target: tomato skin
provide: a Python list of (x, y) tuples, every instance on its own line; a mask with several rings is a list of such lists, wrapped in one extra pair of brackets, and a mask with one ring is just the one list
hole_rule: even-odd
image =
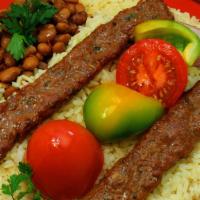
[(33, 181), (37, 188), (46, 196), (54, 200), (66, 200), (80, 197), (89, 191), (93, 185), (102, 169), (103, 163), (103, 155), (100, 146), (94, 137), (83, 127), (75, 123), (65, 120), (53, 120), (55, 121), (50, 121), (40, 126), (35, 132), (29, 142), (27, 150), (27, 162), (31, 165), (33, 172)]
[[(119, 61), (117, 69), (116, 76), (117, 83), (121, 84), (139, 92), (147, 96), (151, 96), (161, 100), (166, 107), (170, 107), (174, 105), (178, 99), (182, 94), (187, 84), (187, 66), (185, 62), (179, 52), (170, 44), (160, 39), (145, 39), (141, 40), (130, 47), (122, 56)], [(157, 60), (158, 56), (162, 58)]]
[(3, 10), (8, 8), (9, 6), (13, 1), (14, 0), (1, 0), (0, 5), (0, 10)]

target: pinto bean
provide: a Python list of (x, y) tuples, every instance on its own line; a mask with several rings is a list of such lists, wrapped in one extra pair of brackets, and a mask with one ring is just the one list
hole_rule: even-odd
[(63, 22), (67, 22), (67, 20), (63, 20), (62, 17), (59, 16), (61, 15), (55, 14), (53, 17), (55, 23)]
[(42, 54), (38, 52), (34, 55), (39, 59), (37, 60), (42, 61), (44, 58)]
[(69, 30), (69, 24), (65, 22), (59, 22), (58, 24), (57, 22), (56, 28), (58, 32), (63, 33), (67, 33)]
[(63, 8), (59, 11), (58, 15), (62, 18), (60, 19), (63, 19), (63, 21), (67, 20), (70, 16), (70, 14), (71, 14), (69, 9), (66, 7), (67, 8)]
[(4, 83), (8, 83), (13, 81), (17, 79), (16, 78), (20, 75), (21, 71), (22, 70), (18, 67), (10, 67), (10, 68), (3, 70), (5, 71), (0, 72), (0, 81)]
[(73, 15), (71, 19), (73, 23), (78, 24), (76, 25), (81, 25), (85, 23), (87, 19), (87, 14), (84, 10), (83, 12), (77, 13)]
[(1, 39), (1, 47), (4, 47), (2, 48), (6, 49), (10, 41), (10, 36), (7, 35), (3, 35)]
[(61, 9), (65, 7), (66, 7), (66, 3), (62, 0), (54, 0), (54, 6), (58, 9), (60, 10)]
[(71, 36), (70, 34), (59, 34), (61, 35), (57, 35), (55, 39), (56, 42), (63, 42), (64, 44), (68, 44), (69, 40), (70, 40)]
[(77, 13), (85, 11), (85, 6), (84, 8), (83, 4), (79, 3), (75, 5), (75, 9)]
[(55, 14), (53, 18), (56, 23), (61, 22), (67, 22), (67, 21), (71, 14), (70, 9), (68, 7), (64, 7), (66, 8), (62, 8), (57, 14)]
[(54, 39), (56, 35), (56, 29), (54, 25), (50, 25), (48, 26), (44, 26), (40, 31), (38, 37), (38, 41), (41, 43), (46, 43), (51, 41), (54, 40)]
[(54, 24), (47, 24), (43, 26), (42, 29), (50, 29), (53, 28), (51, 29), (55, 28)]
[(5, 53), (4, 56), (4, 62), (7, 66), (12, 67), (10, 66), (15, 66), (16, 65), (16, 61), (11, 54), (7, 53)]
[[(60, 27), (59, 26), (60, 30), (60, 31), (57, 32), (62, 33), (64, 34), (65, 33), (70, 33), (71, 29), (70, 25), (71, 26), (72, 25), (67, 22), (65, 22), (64, 23), (66, 23), (67, 25), (66, 27), (65, 25), (65, 30), (62, 31)], [(63, 22), (61, 22), (59, 23), (63, 23)]]
[(51, 46), (49, 44), (45, 43), (41, 43), (39, 44), (38, 44), (37, 48), (39, 53), (40, 53), (44, 56), (49, 55), (51, 52)]
[(56, 42), (53, 46), (52, 50), (53, 50), (54, 53), (59, 53), (64, 51), (65, 49), (65, 44), (62, 42)]
[(31, 47), (30, 45), (27, 49), (26, 47), (25, 53), (25, 57), (32, 55), (30, 54), (35, 54), (37, 51), (36, 47), (31, 45)]
[(73, 35), (77, 32), (78, 28), (79, 27), (75, 24), (70, 24), (69, 28), (69, 32), (72, 36)]
[(76, 11), (75, 4), (71, 3), (67, 5), (68, 9), (69, 9), (71, 14), (74, 14)]
[(38, 67), (39, 63), (39, 60), (36, 56), (32, 55), (33, 56), (26, 57), (23, 62), (23, 66), (22, 64), (23, 69), (28, 70), (33, 70)]

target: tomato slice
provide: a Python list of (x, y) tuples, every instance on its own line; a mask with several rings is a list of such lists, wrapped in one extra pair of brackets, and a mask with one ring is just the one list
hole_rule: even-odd
[(145, 39), (138, 42), (129, 48), (122, 56), (118, 64), (116, 76), (117, 83), (124, 85), (145, 95), (154, 97), (155, 99), (159, 99), (166, 107), (170, 107), (174, 105), (183, 92), (186, 86), (187, 82), (187, 66), (185, 62), (180, 54), (175, 47), (161, 39)]

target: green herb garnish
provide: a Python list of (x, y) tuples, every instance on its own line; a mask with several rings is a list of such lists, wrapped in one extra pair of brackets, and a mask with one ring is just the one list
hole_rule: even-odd
[[(23, 163), (20, 162), (18, 166), (19, 172), (20, 172), (19, 174), (15, 174), (11, 176), (8, 179), (8, 184), (2, 184), (1, 189), (3, 193), (11, 197), (12, 199), (13, 200), (20, 200), (27, 195), (31, 195), (34, 197), (31, 199), (36, 200), (42, 200), (40, 192), (37, 190), (32, 182), (32, 178), (31, 180), (32, 175), (32, 171), (31, 167), (27, 164)], [(24, 188), (22, 190), (22, 184), (25, 184)]]
[(25, 37), (17, 33), (16, 33), (12, 36), (11, 40), (8, 45), (7, 50), (9, 52), (13, 55), (16, 60), (22, 59), (24, 54), (25, 49), (25, 45), (26, 39)]
[(0, 23), (2, 23), (2, 27), (6, 29), (12, 36), (11, 40), (7, 48), (7, 50), (17, 61), (23, 58), (24, 56), (25, 47), (26, 47), (35, 43), (36, 41), (36, 37), (35, 32), (38, 25), (46, 24), (54, 15), (57, 11), (57, 10), (54, 6), (47, 3), (43, 3), (42, 1), (38, 0), (28, 0), (22, 5), (12, 4), (11, 7), (11, 11), (10, 11), (6, 14), (4, 18), (0, 19)]

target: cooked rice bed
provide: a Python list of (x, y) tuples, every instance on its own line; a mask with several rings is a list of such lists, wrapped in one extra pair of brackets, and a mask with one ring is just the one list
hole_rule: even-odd
[[(199, 187), (200, 179), (200, 141), (191, 154), (187, 158), (180, 161), (172, 168), (165, 173), (160, 184), (148, 198), (148, 200), (196, 200), (200, 199), (200, 191)], [(73, 37), (70, 42), (68, 47), (64, 53), (60, 54), (55, 54), (49, 63), (49, 67), (60, 61), (72, 48), (90, 34), (98, 25), (110, 21), (119, 11), (137, 4), (138, 0), (80, 0), (86, 7), (87, 11), (91, 16), (88, 20), (85, 26), (80, 28), (80, 33)], [(85, 87), (55, 114), (50, 119), (68, 119), (79, 123), (84, 126), (82, 111), (84, 102), (92, 90), (97, 86), (106, 82), (115, 81), (115, 63), (108, 66), (103, 70)], [(28, 138), (21, 144), (16, 144), (14, 148), (10, 151), (0, 166), (0, 184), (5, 183), (8, 177), (14, 173), (17, 173), (17, 168), (18, 162), (23, 161), (25, 154)], [(102, 146), (104, 152), (105, 160), (104, 168), (102, 172), (101, 177), (105, 174), (108, 169), (112, 167), (117, 160), (125, 156), (136, 142), (133, 137), (122, 141), (123, 142)], [(191, 18), (187, 13), (183, 14), (173, 8), (171, 11), (174, 13), (175, 17), (178, 21), (187, 22), (187, 23), (200, 28), (200, 22), (194, 17)], [(21, 88), (32, 82), (42, 74), (45, 70), (36, 70), (34, 76), (30, 77), (23, 76), (19, 77), (17, 81), (12, 84), (20, 89)], [(10, 198), (0, 193), (0, 200), (9, 200)], [(2, 94), (4, 90), (0, 88), (0, 101), (3, 101)]]

